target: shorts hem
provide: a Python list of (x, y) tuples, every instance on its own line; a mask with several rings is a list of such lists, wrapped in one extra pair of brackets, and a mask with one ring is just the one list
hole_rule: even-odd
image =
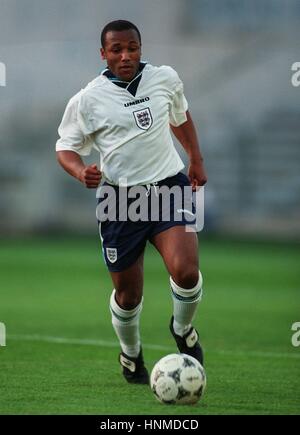
[(122, 272), (131, 267), (138, 259), (143, 252), (144, 252), (146, 245), (138, 252), (138, 254), (129, 260), (124, 264), (119, 265), (117, 264), (108, 264), (108, 263), (105, 258), (104, 260), (109, 272)]
[(172, 222), (168, 223), (170, 224), (162, 228), (160, 228), (156, 231), (153, 231), (153, 234), (152, 232), (149, 238), (149, 240), (152, 244), (152, 238), (158, 234), (167, 230), (173, 227), (178, 226), (187, 226), (188, 224), (186, 222), (176, 221)]

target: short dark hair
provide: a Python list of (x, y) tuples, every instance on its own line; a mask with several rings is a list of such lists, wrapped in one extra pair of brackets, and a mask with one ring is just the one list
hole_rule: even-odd
[(110, 23), (106, 24), (102, 31), (101, 36), (101, 44), (104, 49), (106, 34), (110, 31), (124, 31), (133, 29), (137, 32), (139, 39), (140, 44), (141, 42), (141, 35), (139, 29), (132, 23), (128, 21), (124, 20), (115, 20), (117, 21), (108, 22)]

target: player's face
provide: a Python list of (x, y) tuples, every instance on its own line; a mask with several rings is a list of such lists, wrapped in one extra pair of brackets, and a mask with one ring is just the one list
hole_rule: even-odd
[(120, 79), (126, 81), (130, 81), (136, 74), (138, 70), (141, 57), (141, 46), (137, 32), (133, 29), (123, 31), (111, 31), (107, 32), (105, 40), (105, 47), (101, 49), (101, 57), (107, 61), (108, 68), (112, 71), (112, 73)]

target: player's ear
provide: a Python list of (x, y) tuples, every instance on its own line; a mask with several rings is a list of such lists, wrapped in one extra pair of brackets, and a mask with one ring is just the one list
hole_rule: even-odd
[(106, 59), (105, 52), (103, 48), (100, 48), (100, 52), (102, 60), (105, 60)]

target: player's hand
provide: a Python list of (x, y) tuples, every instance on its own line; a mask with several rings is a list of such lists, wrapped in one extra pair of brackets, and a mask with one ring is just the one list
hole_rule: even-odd
[(192, 186), (192, 190), (195, 191), (197, 187), (205, 185), (207, 181), (207, 177), (203, 162), (204, 161), (200, 160), (196, 162), (191, 162), (189, 167), (188, 174), (190, 182)]
[(93, 165), (86, 166), (82, 169), (79, 176), (79, 180), (88, 188), (97, 188), (99, 185), (101, 180), (102, 174), (99, 170), (96, 164), (91, 164)]

